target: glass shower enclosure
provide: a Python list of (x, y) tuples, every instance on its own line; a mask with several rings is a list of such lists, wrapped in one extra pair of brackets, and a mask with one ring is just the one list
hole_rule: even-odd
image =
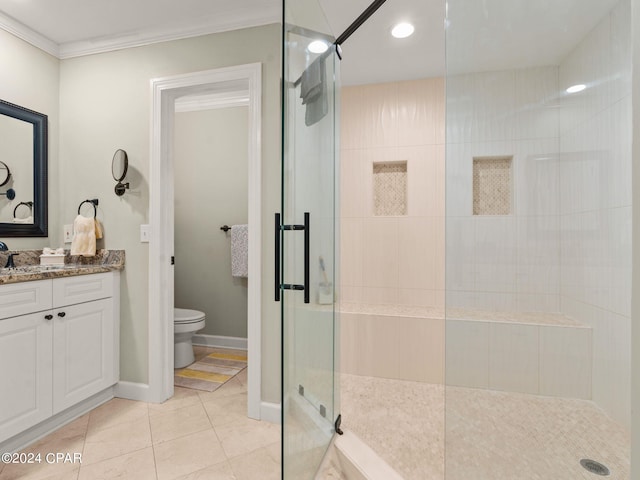
[[(338, 415), (344, 413), (344, 426), (407, 480), (473, 480), (561, 478), (630, 478), (631, 372), (631, 125), (631, 0), (482, 0), (449, 0), (424, 13), (421, 19), (439, 16), (440, 40), (434, 38), (412, 62), (436, 63), (445, 51), (447, 65), (428, 75), (373, 78), (373, 68), (390, 70), (377, 51), (363, 50), (371, 78), (349, 81), (348, 68), (366, 35), (387, 36), (399, 10), (410, 11), (412, 2), (391, 0), (345, 44), (344, 88), (339, 81), (339, 59), (331, 46), (334, 36), (322, 10), (326, 0), (292, 0), (285, 3), (283, 35), (283, 205), (275, 230), (281, 245), (276, 292), (281, 296), (283, 327), (283, 479), (312, 480), (333, 436)], [(340, 170), (343, 177), (342, 219), (336, 222)], [(343, 348), (340, 366), (337, 360), (339, 332)], [(341, 260), (335, 247), (339, 240), (345, 249)], [(426, 26), (417, 18), (416, 33)]]
[(276, 245), (280, 246), (281, 261), (277, 261), (276, 297), (281, 300), (282, 332), (282, 475), (288, 479), (312, 479), (330, 443), (339, 411), (336, 354), (337, 311), (334, 303), (337, 281), (337, 256), (335, 244), (338, 235), (336, 222), (337, 194), (336, 119), (339, 62), (333, 37), (318, 2), (314, 0), (295, 0), (284, 4), (285, 17), (283, 24), (283, 130), (282, 195), (281, 218), (277, 213), (275, 220)]

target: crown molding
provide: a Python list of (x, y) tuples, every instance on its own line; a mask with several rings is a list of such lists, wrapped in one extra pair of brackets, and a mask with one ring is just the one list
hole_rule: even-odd
[(56, 43), (0, 11), (0, 28), (59, 59), (65, 59), (95, 54), (175, 40), (190, 38), (205, 35), (277, 23), (281, 21), (280, 14), (265, 9), (261, 11), (243, 11), (231, 12), (214, 20), (194, 25), (163, 28), (155, 28), (138, 31), (128, 34), (109, 36), (74, 42)]
[(124, 49), (175, 40), (190, 38), (205, 35), (277, 23), (281, 21), (279, 15), (265, 13), (265, 14), (248, 18), (243, 18), (239, 15), (232, 15), (222, 21), (217, 19), (215, 23), (202, 24), (185, 28), (181, 27), (162, 28), (142, 30), (129, 35), (120, 35), (75, 42), (60, 43), (58, 58), (64, 59)]
[(0, 13), (0, 28), (53, 56), (59, 58), (59, 45), (47, 38), (14, 19), (1, 12)]

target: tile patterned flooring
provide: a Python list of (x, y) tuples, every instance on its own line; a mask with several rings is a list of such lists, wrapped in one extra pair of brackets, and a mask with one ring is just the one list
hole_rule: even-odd
[(611, 470), (610, 480), (629, 480), (630, 438), (624, 427), (611, 419), (592, 403), (588, 401), (456, 387), (444, 387), (440, 385), (343, 374), (341, 378), (341, 410), (343, 418), (343, 428), (352, 430), (356, 434), (407, 480), (495, 480), (590, 479), (599, 478), (580, 467), (579, 460), (586, 457), (605, 463)]
[[(583, 456), (608, 464), (612, 471), (611, 480), (629, 480), (629, 437), (624, 428), (608, 418), (590, 402), (452, 387), (445, 389), (440, 385), (347, 375), (341, 375), (343, 426), (352, 430), (407, 480), (442, 480), (446, 471), (446, 480), (532, 480), (552, 478), (592, 479), (593, 475), (580, 468), (577, 463)], [(173, 398), (162, 404), (150, 404), (120, 399), (111, 400), (23, 450), (27, 452), (82, 452), (82, 464), (0, 465), (0, 480), (111, 480), (115, 479), (158, 480), (280, 480), (280, 426), (246, 418), (246, 370), (214, 392), (205, 392), (177, 387)], [(446, 409), (446, 458), (445, 453), (445, 405)], [(336, 474), (324, 478), (342, 478)]]
[[(162, 404), (150, 404), (115, 398), (79, 418), (23, 450), (23, 452), (59, 452), (82, 452), (82, 464), (0, 465), (0, 480), (112, 480), (116, 479), (155, 480), (280, 480), (280, 427), (271, 423), (256, 421), (246, 417), (247, 394), (246, 385), (246, 369), (214, 392), (206, 392), (176, 387), (174, 397)], [(196, 348), (196, 359), (207, 353), (207, 349)]]

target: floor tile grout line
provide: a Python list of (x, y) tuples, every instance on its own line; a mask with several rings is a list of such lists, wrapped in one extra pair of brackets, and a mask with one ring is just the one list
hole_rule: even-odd
[(148, 411), (147, 416), (151, 440), (151, 446), (154, 463), (154, 467), (156, 480), (159, 480), (159, 477), (157, 461), (156, 457), (155, 444), (153, 440), (153, 432), (151, 426), (151, 417)]

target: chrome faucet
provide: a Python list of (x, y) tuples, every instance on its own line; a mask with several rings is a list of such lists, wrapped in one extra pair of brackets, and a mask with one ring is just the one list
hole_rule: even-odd
[(0, 241), (0, 251), (8, 251), (9, 249), (5, 242)]

